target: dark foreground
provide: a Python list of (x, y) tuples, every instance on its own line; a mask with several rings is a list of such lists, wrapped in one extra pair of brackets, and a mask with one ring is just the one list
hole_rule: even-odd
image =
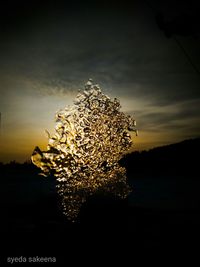
[[(198, 161), (194, 153), (190, 155), (186, 143), (179, 147), (169, 148), (148, 154), (136, 154), (126, 157), (121, 164), (126, 165), (129, 183), (134, 187), (133, 193), (125, 200), (121, 200), (109, 197), (97, 196), (90, 199), (82, 208), (78, 222), (74, 223), (69, 222), (62, 214), (59, 200), (55, 191), (55, 182), (53, 177), (45, 178), (38, 176), (37, 170), (29, 164), (19, 165), (14, 163), (8, 166), (1, 166), (2, 181), (0, 190), (1, 200), (1, 223), (0, 227), (1, 243), (0, 263), (11, 263), (11, 258), (17, 261), (38, 261), (45, 257), (49, 259), (42, 261), (53, 261), (67, 264), (73, 260), (74, 265), (78, 260), (84, 263), (92, 263), (95, 267), (97, 263), (106, 263), (107, 259), (116, 262), (120, 259), (124, 261), (124, 265), (127, 260), (132, 262), (145, 260), (162, 258), (161, 267), (167, 259), (175, 257), (179, 260), (183, 260), (187, 257), (191, 260), (199, 261), (200, 215), (200, 201), (199, 190), (200, 182), (198, 172)], [(195, 141), (195, 145), (190, 149), (199, 148), (199, 141)], [(186, 156), (181, 158), (183, 145)], [(48, 263), (54, 266), (54, 262)]]

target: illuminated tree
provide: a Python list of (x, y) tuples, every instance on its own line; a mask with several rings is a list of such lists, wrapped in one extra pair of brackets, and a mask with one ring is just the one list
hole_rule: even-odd
[(102, 92), (98, 85), (94, 85), (91, 79), (85, 84), (85, 90), (77, 95), (73, 106), (60, 110), (56, 115), (55, 135), (49, 136), (47, 151), (42, 151), (36, 146), (32, 156), (32, 162), (42, 170), (43, 175), (48, 176), (52, 170), (57, 180), (57, 190), (62, 199), (63, 211), (71, 221), (75, 220), (79, 212), (81, 205), (86, 201), (87, 197), (94, 194), (98, 191), (109, 192), (120, 197), (125, 198), (130, 191), (130, 187), (126, 184), (126, 170), (118, 164), (119, 161), (127, 150), (131, 147), (132, 143), (131, 137), (128, 131), (135, 131), (135, 120), (131, 117), (120, 111), (120, 103), (116, 98), (112, 100)]

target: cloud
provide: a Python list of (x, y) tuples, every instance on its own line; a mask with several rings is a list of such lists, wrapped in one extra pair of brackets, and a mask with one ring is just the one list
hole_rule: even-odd
[(161, 137), (167, 134), (169, 135), (178, 136), (183, 139), (194, 136), (197, 137), (200, 133), (200, 116), (199, 111), (200, 99), (194, 99), (196, 100), (185, 101), (174, 104), (164, 106), (160, 106), (154, 107), (150, 105), (144, 106), (143, 110), (139, 110), (136, 112), (132, 112), (138, 123), (137, 123), (139, 131), (142, 132), (160, 133)]
[(5, 40), (0, 49), (2, 71), (9, 73), (15, 77), (22, 76), (35, 86), (35, 91), (39, 90), (41, 92), (52, 94), (63, 94), (80, 86), (91, 76), (99, 83), (109, 91), (117, 94), (139, 98), (151, 99), (152, 104), (157, 105), (164, 105), (192, 98), (200, 94), (198, 88), (199, 84), (198, 77), (193, 72), (191, 67), (180, 50), (172, 39), (166, 39), (155, 23), (154, 18), (150, 13), (147, 6), (136, 3), (131, 15), (126, 12), (117, 13), (100, 9), (99, 12), (94, 8), (77, 12), (70, 16), (69, 12), (65, 11), (58, 17), (39, 17), (39, 22), (32, 25), (31, 30), (27, 27), (26, 39), (24, 35), (16, 35), (11, 38), (14, 40)]
[[(45, 120), (51, 120), (54, 112), (58, 107), (62, 108), (65, 102), (71, 104), (79, 89), (82, 89), (88, 78), (93, 78), (94, 82), (99, 84), (104, 92), (112, 98), (117, 97), (121, 102), (123, 111), (133, 114), (138, 124), (139, 130), (145, 133), (145, 138), (150, 134), (152, 138), (145, 141), (150, 143), (171, 140), (175, 140), (175, 136), (182, 138), (190, 134), (196, 135), (199, 131), (198, 125), (200, 115), (199, 106), (200, 92), (199, 88), (200, 82), (199, 77), (195, 72), (180, 48), (173, 39), (167, 39), (157, 26), (153, 15), (148, 6), (140, 1), (134, 1), (133, 6), (103, 4), (99, 6), (93, 2), (91, 7), (82, 3), (77, 8), (72, 4), (68, 5), (42, 8), (37, 12), (32, 13), (26, 20), (22, 18), (20, 23), (0, 36), (0, 84), (1, 96), (0, 100), (1, 112), (10, 116), (11, 123), (15, 120), (14, 110), (17, 114), (16, 123), (21, 120), (24, 127), (31, 114), (37, 111), (37, 105), (41, 105), (38, 110), (44, 116), (38, 116), (38, 125), (42, 126)], [(196, 65), (200, 67), (200, 59), (198, 55), (199, 39), (186, 38), (182, 37), (180, 41)], [(26, 110), (28, 119), (21, 115)], [(32, 118), (32, 122), (36, 128), (37, 121)]]

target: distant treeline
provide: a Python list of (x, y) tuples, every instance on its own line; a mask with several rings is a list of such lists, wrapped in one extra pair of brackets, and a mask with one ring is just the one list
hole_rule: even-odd
[[(183, 141), (179, 143), (169, 145), (155, 148), (148, 151), (144, 151), (140, 152), (136, 151), (126, 155), (124, 157), (119, 163), (123, 166), (127, 168), (127, 174), (131, 176), (131, 175), (135, 173), (140, 174), (148, 173), (149, 175), (157, 173), (166, 173), (164, 174), (175, 172), (173, 173), (188, 174), (194, 174), (198, 172), (198, 165), (200, 149), (200, 138), (195, 138), (197, 139), (192, 139)], [(30, 162), (32, 161), (27, 161), (23, 163), (18, 163), (15, 161), (6, 164), (0, 163), (0, 167), (1, 173), (7, 173), (11, 174), (18, 173), (33, 173), (37, 174), (41, 171)]]
[(198, 174), (199, 164), (200, 142), (200, 138), (195, 138), (197, 139), (192, 139), (183, 141), (179, 143), (164, 146), (155, 148), (148, 151), (136, 152), (131, 153), (126, 155), (121, 161), (121, 165), (125, 166), (128, 173), (144, 173), (153, 174), (157, 173), (166, 174), (170, 173), (183, 174)]
[(34, 165), (30, 162), (32, 161), (27, 161), (23, 163), (19, 163), (15, 161), (12, 161), (9, 163), (4, 164), (0, 162), (0, 168), (1, 174), (7, 175), (13, 175), (18, 174), (18, 175), (22, 173), (33, 173), (37, 174), (39, 173), (39, 169)]

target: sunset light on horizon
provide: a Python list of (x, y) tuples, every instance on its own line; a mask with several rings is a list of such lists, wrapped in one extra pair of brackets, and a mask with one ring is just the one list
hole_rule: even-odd
[[(8, 162), (12, 161), (23, 162), (29, 159), (36, 143), (45, 149), (47, 143), (44, 129), (52, 132), (54, 125), (53, 121), (56, 111), (72, 104), (74, 98), (87, 80), (90, 77), (100, 85), (108, 96), (112, 98), (116, 97), (120, 100), (123, 112), (133, 115), (138, 123), (139, 135), (130, 151), (142, 150), (173, 143), (192, 138), (199, 137), (200, 129), (200, 116), (199, 108), (200, 102), (199, 87), (200, 81), (197, 71), (200, 67), (199, 44), (199, 38), (188, 36), (177, 36), (179, 42), (185, 49), (196, 67), (194, 68), (173, 38), (167, 38), (164, 33), (157, 25), (154, 14), (148, 5), (140, 1), (136, 1), (130, 7), (122, 4), (108, 5), (91, 5), (88, 11), (81, 2), (78, 8), (72, 4), (56, 6), (49, 4), (49, 6), (41, 5), (39, 9), (34, 9), (26, 18), (26, 8), (13, 10), (13, 18), (9, 23), (4, 21), (5, 25), (5, 30), (0, 37), (0, 93), (1, 130), (0, 137), (0, 162)], [(167, 9), (161, 5), (157, 7), (163, 12), (168, 22), (174, 15), (175, 9)]]

